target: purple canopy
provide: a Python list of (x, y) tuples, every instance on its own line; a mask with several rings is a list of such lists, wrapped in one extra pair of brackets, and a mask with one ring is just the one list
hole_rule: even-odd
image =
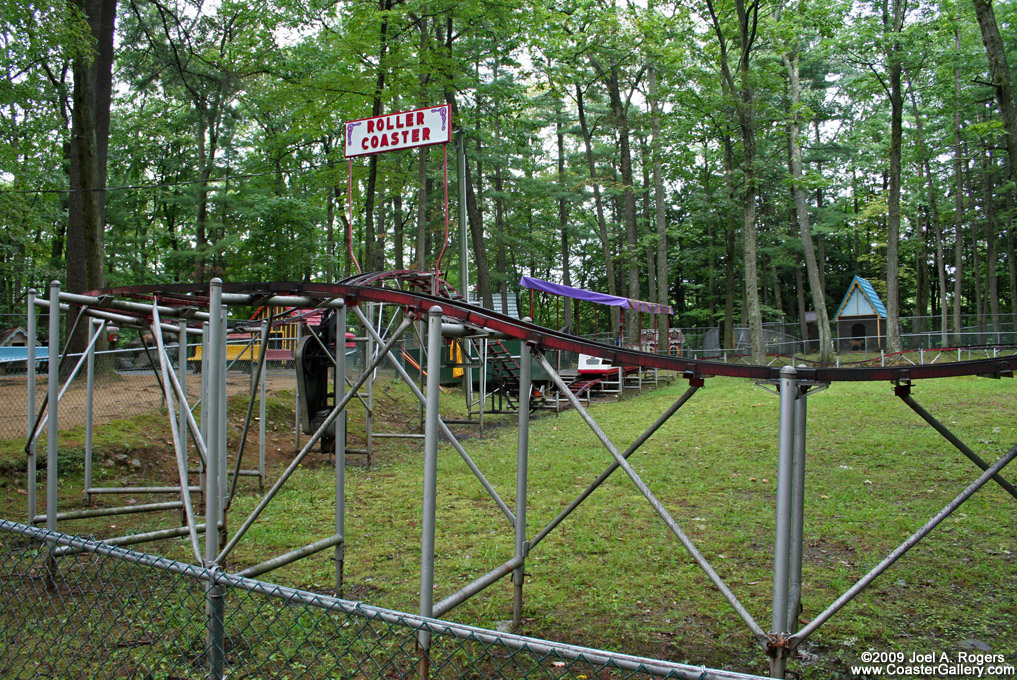
[(557, 295), (606, 305), (633, 309), (643, 312), (672, 315), (673, 311), (671, 306), (611, 295), (554, 283), (533, 277), (522, 276), (519, 283), (521, 287), (533, 289)]

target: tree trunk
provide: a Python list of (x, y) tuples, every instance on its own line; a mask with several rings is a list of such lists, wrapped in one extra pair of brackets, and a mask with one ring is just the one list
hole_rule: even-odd
[[(483, 306), (489, 309), (493, 309), (493, 299), (489, 267), (483, 231), (483, 224), (469, 163), (466, 162), (465, 176), (467, 200), (467, 212), (471, 238), (474, 254), (474, 261), (477, 272), (477, 286), (478, 298)], [(449, 90), (446, 94), (446, 100), (449, 104), (453, 121), (459, 119), (459, 109), (453, 92)], [(463, 291), (464, 296), (468, 293)]]
[[(723, 348), (728, 349), (734, 349), (736, 345), (734, 327), (735, 288), (736, 281), (735, 274), (735, 230), (731, 220), (726, 220), (727, 226), (725, 236), (725, 307), (723, 329)], [(724, 149), (726, 185), (728, 193), (729, 205), (734, 205), (734, 192), (735, 194), (733, 155), (732, 143), (729, 137), (724, 135)]]
[[(961, 102), (960, 69), (955, 66), (954, 71), (953, 131), (955, 220), (954, 229), (954, 273), (953, 320), (954, 344), (959, 346), (962, 342), (963, 243), (963, 227), (964, 201), (963, 178), (965, 161), (961, 139), (961, 117), (960, 110)], [(958, 25), (955, 29), (955, 50), (959, 56), (961, 52), (960, 29)]]
[(1010, 180), (1017, 180), (1017, 110), (1004, 43), (1000, 35), (991, 0), (973, 0), (974, 7), (988, 58), (990, 78), (994, 87), (1005, 134), (1006, 145), (1009, 158)]
[(892, 22), (884, 4), (884, 28), (888, 34), (892, 33), (886, 53), (891, 107), (891, 126), (889, 156), (889, 181), (887, 227), (887, 307), (886, 350), (892, 354), (903, 350), (900, 334), (899, 307), (900, 302), (899, 287), (899, 248), (901, 180), (902, 130), (903, 99), (902, 94), (902, 61), (903, 57), (900, 39), (904, 18), (904, 0), (890, 0), (892, 4)]
[(995, 184), (995, 163), (990, 150), (986, 148), (983, 158), (983, 183), (984, 209), (986, 228), (986, 291), (985, 296), (989, 303), (989, 310), (993, 332), (999, 334), (999, 310), (997, 266), (997, 246), (996, 241), (997, 213), (993, 189)]
[[(650, 105), (651, 105), (652, 167), (654, 194), (654, 214), (657, 238), (656, 258), (657, 302), (663, 305), (668, 304), (668, 287), (669, 281), (667, 225), (665, 205), (665, 194), (662, 173), (662, 164), (661, 160), (662, 148), (659, 102), (657, 98), (656, 68), (651, 66), (649, 73)], [(669, 352), (668, 329), (669, 324), (667, 315), (661, 313), (657, 318), (657, 351)]]
[[(576, 93), (577, 113), (583, 138), (584, 150), (591, 181), (593, 186), (594, 202), (597, 220), (598, 234), (600, 236), (608, 286), (608, 294), (617, 296), (617, 289), (614, 265), (614, 257), (608, 233), (600, 187), (597, 176), (594, 154), (592, 149), (591, 134), (586, 117), (582, 87), (576, 84)], [(609, 308), (612, 337), (617, 337), (620, 329), (619, 309), (613, 306)]]
[(757, 193), (755, 159), (756, 153), (754, 97), (750, 66), (750, 60), (756, 36), (759, 4), (754, 2), (746, 6), (745, 0), (735, 0), (739, 30), (739, 54), (737, 64), (737, 80), (732, 73), (728, 64), (727, 43), (711, 0), (706, 0), (713, 30), (717, 38), (720, 51), (720, 64), (724, 86), (734, 98), (736, 115), (742, 142), (742, 244), (744, 275), (744, 296), (743, 319), (747, 318), (750, 331), (751, 353), (753, 363), (762, 364), (764, 357), (764, 345), (759, 294), (756, 218), (756, 199)]
[[(569, 257), (568, 209), (565, 167), (564, 133), (562, 127), (563, 110), (560, 99), (556, 99), (556, 111), (555, 124), (557, 160), (558, 200), (558, 217), (560, 236), (560, 254), (563, 277), (562, 281), (565, 286), (572, 286)], [(564, 314), (562, 330), (568, 333), (575, 333), (573, 326), (573, 302), (571, 298), (564, 297)]]
[[(833, 348), (825, 296), (820, 277), (820, 265), (816, 257), (811, 231), (811, 227), (804, 189), (801, 184), (803, 175), (802, 150), (798, 141), (800, 133), (797, 113), (792, 118), (789, 127), (788, 138), (794, 199), (810, 288), (814, 308), (816, 312), (819, 335), (819, 363), (829, 363), (833, 362)], [(793, 112), (800, 107), (801, 95), (799, 76), (799, 63), (797, 55), (792, 58), (785, 54), (783, 60), (789, 76), (789, 85)]]
[(919, 173), (920, 179), (924, 171), (929, 201), (930, 213), (930, 219), (934, 235), (936, 252), (936, 268), (939, 294), (940, 338), (941, 347), (946, 347), (948, 343), (947, 329), (948, 325), (948, 310), (946, 284), (946, 274), (945, 257), (942, 232), (942, 226), (938, 206), (937, 193), (931, 168), (928, 151), (924, 139), (922, 118), (919, 111), (915, 94), (911, 88), (911, 97), (912, 109), (916, 125), (916, 136), (922, 158)]
[(71, 188), (67, 242), (68, 292), (80, 292), (105, 286), (104, 254), (105, 188), (107, 171), (106, 164), (109, 137), (113, 55), (113, 39), (116, 5), (115, 0), (71, 0), (88, 22), (96, 49), (95, 55), (79, 55), (73, 60), (72, 127), (70, 150), (70, 182)]
[[(628, 297), (637, 300), (640, 296), (638, 234), (636, 216), (636, 206), (633, 179), (629, 124), (621, 93), (619, 69), (616, 63), (612, 63), (609, 70), (601, 69), (596, 61), (591, 58), (594, 68), (604, 76), (609, 98), (613, 120), (618, 135), (619, 153), (619, 167), (623, 192), (622, 220), (624, 225), (626, 238), (625, 263)], [(626, 343), (633, 346), (638, 343), (639, 323), (638, 311), (626, 308), (624, 316)]]

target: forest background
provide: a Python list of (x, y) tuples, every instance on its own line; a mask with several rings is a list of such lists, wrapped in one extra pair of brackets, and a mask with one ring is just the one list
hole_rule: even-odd
[[(985, 327), (1017, 312), (1014, 223), (1017, 130), (1010, 64), (1017, 60), (1016, 3), (981, 0), (687, 0), (522, 2), (514, 0), (412, 0), (332, 1), (70, 0), (65, 3), (1, 0), (0, 95), (0, 314), (24, 308), (27, 290), (57, 279), (77, 293), (105, 286), (209, 281), (333, 281), (354, 271), (344, 238), (352, 221), (354, 253), (363, 270), (433, 269), (445, 231), (442, 146), (355, 160), (349, 197), (342, 121), (447, 102), (468, 159), (464, 178), (450, 161), (450, 195), (464, 182), (472, 288), (487, 307), (515, 291), (520, 274), (675, 306), (671, 326), (722, 326), (722, 346), (732, 348), (735, 324), (750, 326), (754, 358), (763, 356), (763, 320), (804, 320), (813, 309), (823, 333), (821, 358), (830, 359), (829, 320), (854, 274), (871, 279), (888, 306), (887, 350), (900, 349), (900, 315), (929, 316), (945, 347), (970, 313)], [(592, 331), (594, 311), (565, 304), (560, 318), (543, 309), (537, 321), (579, 332)], [(616, 316), (599, 324), (632, 335), (640, 323)], [(450, 284), (460, 284), (455, 258), (445, 258)]]

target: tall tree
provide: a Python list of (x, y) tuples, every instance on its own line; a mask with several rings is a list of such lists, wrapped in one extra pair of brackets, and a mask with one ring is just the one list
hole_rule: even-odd
[(117, 0), (73, 0), (73, 4), (88, 22), (94, 51), (80, 51), (73, 60), (74, 87), (72, 101), (72, 120), (69, 169), (70, 185), (67, 237), (67, 288), (76, 293), (105, 286), (104, 249), (106, 162), (109, 143), (113, 56), (113, 40)]
[(715, 8), (713, 0), (706, 0), (710, 23), (719, 48), (719, 60), (723, 84), (734, 100), (734, 107), (741, 139), (742, 250), (744, 273), (744, 295), (746, 306), (742, 315), (747, 318), (750, 332), (751, 354), (753, 363), (762, 363), (764, 356), (764, 342), (760, 309), (756, 217), (757, 182), (756, 173), (756, 108), (751, 66), (757, 35), (759, 16), (759, 0), (734, 0), (736, 13), (737, 55), (735, 70), (731, 70), (726, 30)]
[(972, 0), (988, 58), (990, 79), (995, 93), (1004, 130), (1006, 146), (1009, 158), (1010, 180), (1017, 180), (1017, 109), (1005, 47), (999, 29), (991, 0)]

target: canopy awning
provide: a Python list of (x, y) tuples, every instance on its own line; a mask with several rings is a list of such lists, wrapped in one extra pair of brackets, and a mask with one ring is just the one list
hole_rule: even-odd
[(648, 313), (669, 315), (673, 314), (672, 306), (654, 303), (592, 291), (554, 283), (533, 277), (522, 276), (519, 283), (521, 287), (528, 288), (575, 299), (611, 306), (626, 308)]

